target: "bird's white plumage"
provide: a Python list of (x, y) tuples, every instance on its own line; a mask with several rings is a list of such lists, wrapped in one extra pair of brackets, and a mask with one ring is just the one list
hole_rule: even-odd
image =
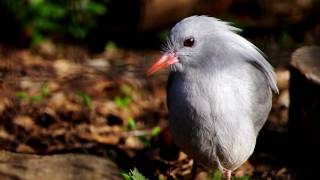
[[(262, 53), (252, 44), (237, 34), (239, 29), (231, 26), (227, 23), (211, 17), (201, 16), (192, 16), (177, 23), (171, 30), (166, 51), (175, 54), (179, 60), (179, 63), (173, 64), (167, 88), (170, 126), (175, 141), (186, 153), (205, 166), (233, 170), (240, 166), (253, 153), (258, 133), (266, 120), (271, 107), (272, 89), (274, 93), (278, 91), (273, 70), (271, 66), (265, 59)], [(196, 41), (192, 47), (183, 46), (184, 40), (191, 37)]]

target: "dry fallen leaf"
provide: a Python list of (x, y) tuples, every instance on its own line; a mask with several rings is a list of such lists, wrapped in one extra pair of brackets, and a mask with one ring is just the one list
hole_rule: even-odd
[(110, 113), (112, 109), (116, 109), (117, 106), (112, 102), (110, 101), (105, 101), (107, 102), (97, 103), (96, 108), (96, 112), (102, 115), (107, 116), (109, 113), (110, 115)]
[(0, 128), (0, 138), (6, 140), (10, 140), (11, 141), (15, 139), (15, 136), (13, 134), (9, 134), (6, 130), (1, 127)]
[(289, 70), (285, 69), (277, 69), (276, 71), (277, 85), (280, 90), (287, 89), (288, 89), (289, 85), (290, 74)]
[(34, 122), (32, 118), (28, 116), (20, 115), (16, 117), (15, 117), (13, 121), (15, 124), (21, 127), (22, 127), (27, 130), (30, 130), (34, 128)]
[(16, 152), (23, 153), (35, 153), (35, 150), (31, 147), (25, 144), (19, 144), (17, 148), (16, 147)]
[(60, 109), (65, 104), (67, 100), (66, 95), (62, 92), (58, 92), (51, 95), (53, 96), (50, 98), (50, 104), (53, 108)]
[(251, 165), (249, 161), (246, 161), (245, 163), (238, 168), (235, 172), (235, 176), (238, 177), (244, 176), (247, 175), (252, 176), (255, 169), (254, 170), (254, 166)]
[(278, 105), (288, 108), (289, 108), (290, 99), (289, 98), (289, 90), (287, 89), (283, 91), (282, 91), (278, 97), (278, 102), (277, 100)]
[(130, 137), (126, 138), (125, 142), (125, 146), (128, 148), (135, 149), (143, 149), (144, 145), (138, 137), (132, 136), (128, 136)]
[(76, 73), (79, 69), (79, 66), (78, 66), (70, 61), (71, 60), (61, 59), (60, 60), (56, 60), (53, 65), (53, 68), (54, 66), (56, 72), (60, 78), (67, 77), (71, 75)]
[(115, 126), (112, 127), (110, 126), (97, 127), (93, 126), (88, 126), (84, 124), (82, 125), (80, 125), (77, 127), (78, 131), (78, 135), (79, 137), (90, 141), (95, 141), (104, 144), (115, 145), (119, 143), (120, 139), (121, 130), (119, 127)]
[(187, 159), (188, 157), (184, 152), (180, 151), (179, 154), (178, 162), (179, 161), (183, 161)]
[(0, 98), (0, 114), (4, 113), (3, 112), (10, 103), (10, 100), (7, 98)]

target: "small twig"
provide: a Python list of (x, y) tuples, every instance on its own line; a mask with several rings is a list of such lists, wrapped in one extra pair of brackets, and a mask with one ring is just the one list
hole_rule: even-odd
[(136, 137), (142, 136), (146, 136), (151, 135), (150, 131), (148, 130), (131, 130), (133, 131), (123, 132), (124, 137), (125, 136), (138, 136)]

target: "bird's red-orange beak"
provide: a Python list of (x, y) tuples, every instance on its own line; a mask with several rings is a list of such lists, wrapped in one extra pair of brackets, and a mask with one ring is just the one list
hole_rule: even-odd
[(153, 74), (161, 69), (165, 68), (169, 66), (178, 62), (179, 62), (179, 61), (175, 55), (174, 53), (167, 53), (169, 54), (165, 54), (158, 59), (148, 70), (147, 72), (147, 76), (149, 76)]

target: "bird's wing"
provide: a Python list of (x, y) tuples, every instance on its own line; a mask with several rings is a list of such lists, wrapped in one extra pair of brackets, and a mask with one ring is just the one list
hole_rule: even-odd
[[(267, 87), (269, 86), (273, 92), (278, 94), (279, 92), (276, 82), (276, 77), (273, 68), (265, 58), (265, 55), (258, 48), (248, 41), (241, 37), (240, 41), (242, 41), (241, 44), (238, 44), (238, 51), (234, 51), (243, 58), (241, 59), (252, 65), (251, 73), (253, 76), (252, 82), (257, 85), (253, 88), (254, 94), (254, 101), (253, 101), (256, 111), (251, 112), (252, 119), (255, 127), (256, 132), (259, 132), (266, 120), (269, 112), (271, 108), (271, 99), (272, 95), (271, 91)], [(265, 77), (257, 75), (261, 72)]]
[(272, 67), (271, 66), (264, 58), (263, 55), (261, 59), (261, 57), (257, 59), (249, 59), (248, 62), (250, 63), (258, 69), (263, 72), (266, 77), (268, 81), (269, 85), (274, 93), (279, 93), (279, 91), (277, 87), (276, 81), (276, 77)]
[(252, 87), (252, 99), (251, 103), (253, 103), (254, 110), (250, 112), (250, 114), (252, 121), (253, 121), (256, 132), (258, 133), (263, 126), (267, 119), (269, 113), (271, 109), (272, 101), (272, 93), (270, 89), (268, 84), (268, 80), (270, 85), (270, 80), (263, 76), (264, 72), (254, 63), (250, 63), (251, 67), (252, 67), (249, 71), (250, 73), (255, 75), (256, 76), (252, 76), (251, 82), (256, 85)]
[(232, 38), (229, 38), (231, 42), (230, 41), (230, 45), (233, 49), (236, 56), (234, 57), (240, 57), (242, 58), (253, 65), (262, 72), (266, 77), (268, 81), (268, 83), (273, 92), (278, 94), (279, 92), (276, 81), (276, 76), (272, 66), (269, 63), (266, 59), (264, 53), (261, 51), (254, 45), (239, 35), (237, 34), (231, 34)]

